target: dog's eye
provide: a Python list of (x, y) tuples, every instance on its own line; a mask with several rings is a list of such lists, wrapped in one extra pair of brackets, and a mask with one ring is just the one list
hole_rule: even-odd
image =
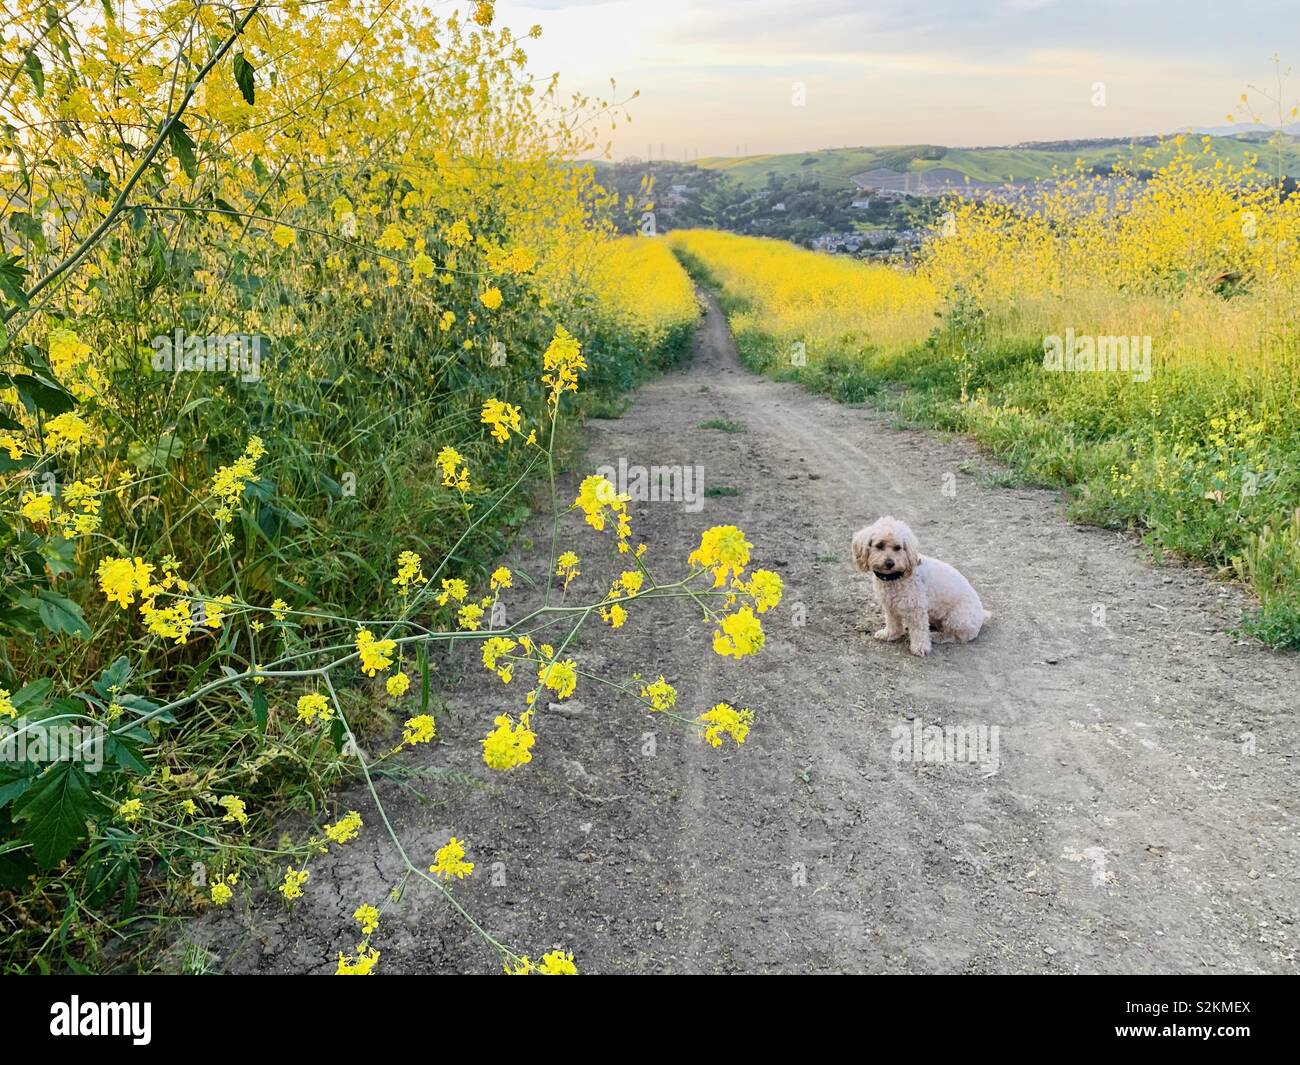
[(901, 550), (900, 545), (894, 545), (892, 550), (896, 551)]

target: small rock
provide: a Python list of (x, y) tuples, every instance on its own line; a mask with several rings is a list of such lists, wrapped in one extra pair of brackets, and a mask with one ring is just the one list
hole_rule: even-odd
[(563, 702), (551, 702), (547, 704), (547, 712), (571, 718), (578, 718), (590, 716), (590, 712), (584, 703), (579, 700), (570, 699)]

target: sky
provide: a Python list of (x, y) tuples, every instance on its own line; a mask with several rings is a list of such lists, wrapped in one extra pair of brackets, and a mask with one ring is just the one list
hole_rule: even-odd
[[(498, 21), (522, 34), (534, 23), (544, 27), (541, 40), (526, 42), (534, 74), (561, 73), (561, 86), (608, 98), (613, 77), (619, 99), (641, 92), (627, 107), (633, 121), (600, 133), (614, 157), (674, 157), (792, 152), (842, 146), (929, 143), (957, 146), (1002, 145), (1025, 141), (1155, 134), (1224, 125), (1249, 85), (1275, 92), (1274, 53), (1300, 67), (1300, 4), (1295, 0), (997, 0), (739, 0), (708, 2), (680, 0), (534, 0), (497, 3)], [(1284, 90), (1288, 108), (1300, 94), (1300, 68)]]

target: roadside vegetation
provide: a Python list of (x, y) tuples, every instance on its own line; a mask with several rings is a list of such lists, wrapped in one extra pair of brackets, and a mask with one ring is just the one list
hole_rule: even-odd
[[(641, 599), (689, 595), (718, 654), (741, 660), (762, 647), (761, 613), (780, 599), (780, 579), (749, 567), (751, 544), (733, 527), (706, 531), (690, 559), (652, 559), (635, 539), (623, 497), (603, 477), (583, 477), (577, 497), (560, 498), (558, 483), (583, 413), (600, 412), (640, 379), (680, 360), (699, 312), (690, 281), (662, 243), (615, 239), (590, 168), (573, 166), (617, 108), (597, 100), (570, 100), (525, 73), (528, 40), (497, 24), (492, 3), (453, 4), (434, 17), (416, 3), (21, 3), (8, 14), (0, 60), (0, 314), (0, 552), (0, 970), (15, 972), (155, 968), (173, 920), (272, 891), (288, 906), (311, 890), (311, 866), (367, 831), (389, 834), (406, 870), (388, 898), (357, 900), (356, 927), (339, 930), (339, 974), (368, 974), (379, 964), (383, 914), (417, 883), (441, 896), (449, 919), (472, 921), (450, 887), (473, 867), (472, 847), (452, 837), (409, 856), (388, 827), (330, 807), (336, 784), (380, 776), (401, 752), (438, 743), (440, 655), (469, 641), (503, 685), (499, 717), (480, 745), (483, 766), (495, 773), (523, 767), (546, 741), (533, 702), (567, 697), (589, 678), (568, 649), (584, 623), (620, 627)], [(616, 684), (634, 704), (672, 717), (713, 744), (743, 742), (753, 718), (743, 707), (679, 708), (670, 680)], [(556, 543), (548, 573), (512, 574), (495, 560), (537, 510), (580, 513), (591, 542)], [(572, 955), (499, 942), (483, 931), (486, 954), (510, 972), (572, 973)], [(595, 603), (565, 601), (578, 569), (610, 573), (609, 593)], [(529, 617), (498, 621), (497, 608), (529, 586), (545, 590), (545, 605)]]

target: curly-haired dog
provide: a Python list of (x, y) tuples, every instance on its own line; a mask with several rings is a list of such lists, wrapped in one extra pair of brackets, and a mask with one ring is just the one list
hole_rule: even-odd
[(920, 554), (918, 542), (907, 524), (886, 515), (854, 535), (851, 545), (856, 568), (871, 573), (874, 592), (882, 607), (887, 625), (873, 634), (877, 640), (894, 641), (909, 635), (911, 653), (922, 657), (930, 652), (932, 640), (940, 643), (973, 641), (991, 614), (984, 609), (977, 593), (963, 575), (947, 563)]

